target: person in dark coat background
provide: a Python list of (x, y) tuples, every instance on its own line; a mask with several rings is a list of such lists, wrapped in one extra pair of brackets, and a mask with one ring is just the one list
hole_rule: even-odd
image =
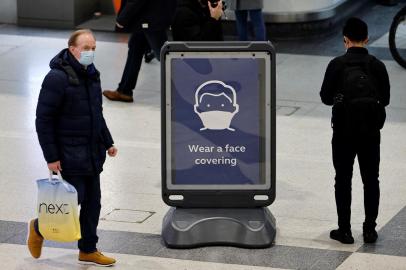
[(208, 0), (178, 0), (178, 2), (172, 26), (173, 39), (176, 41), (223, 41), (223, 35), (221, 22), (221, 18), (223, 14), (222, 3), (220, 0), (214, 8)]
[[(334, 58), (328, 65), (320, 92), (320, 96), (323, 103), (333, 107), (332, 128), (333, 128), (332, 149), (333, 163), (335, 170), (335, 195), (338, 219), (338, 229), (330, 231), (330, 238), (345, 244), (353, 244), (354, 240), (351, 230), (351, 184), (354, 160), (357, 155), (362, 180), (364, 187), (364, 197), (365, 219), (363, 226), (363, 237), (365, 243), (374, 243), (379, 236), (375, 230), (380, 198), (379, 177), (380, 149), (381, 134), (380, 130), (383, 126), (386, 117), (385, 108), (390, 103), (390, 83), (388, 74), (384, 63), (371, 55), (365, 47), (368, 42), (368, 25), (360, 19), (355, 17), (347, 20), (343, 28), (343, 41), (347, 51), (344, 55)], [(366, 70), (366, 76), (362, 75), (361, 79), (369, 78), (376, 89), (369, 89), (375, 91), (380, 109), (380, 117), (375, 119), (364, 119), (355, 127), (350, 125), (352, 119), (356, 119), (355, 110), (335, 110), (335, 106), (343, 107), (339, 104), (344, 104), (345, 108), (351, 104), (345, 100), (351, 98), (342, 94), (348, 84), (345, 76), (349, 68), (353, 70), (358, 67)], [(374, 123), (370, 129), (361, 129), (370, 121)], [(357, 89), (356, 86), (351, 86), (350, 90)], [(369, 118), (376, 118), (370, 112)], [(358, 100), (369, 100), (364, 97)]]
[[(75, 187), (78, 193), (78, 202), (81, 206), (80, 215), (80, 221), (82, 238), (78, 241), (79, 255), (79, 260), (100, 265), (113, 265), (116, 261), (100, 253), (96, 247), (98, 240), (97, 229), (101, 207), (100, 177), (106, 157), (106, 151), (110, 157), (116, 156), (117, 150), (113, 144), (114, 142), (102, 113), (102, 100), (100, 80), (100, 75), (93, 63), (96, 42), (91, 30), (78, 30), (72, 34), (68, 42), (68, 48), (64, 49), (53, 58), (50, 63), (51, 69), (44, 79), (39, 96), (36, 113), (36, 129), (40, 145), (49, 169), (54, 172), (60, 171), (64, 179)], [(30, 222), (28, 244), (29, 251), (34, 258), (40, 258), (43, 239), (39, 231), (38, 218)]]
[[(144, 53), (144, 59), (145, 63), (149, 63), (155, 58), (156, 58), (154, 51), (151, 49), (149, 44), (147, 44), (146, 49), (146, 50)], [(116, 23), (115, 27), (115, 31), (119, 33), (131, 33), (132, 31), (132, 29), (128, 27), (125, 27), (121, 25)], [(126, 5), (127, 1), (128, 0), (124, 0), (120, 1), (120, 6), (118, 10), (117, 14), (120, 14), (124, 9)]]
[(116, 90), (107, 90), (103, 91), (103, 95), (111, 101), (133, 102), (133, 90), (136, 86), (137, 81), (142, 62), (142, 59), (149, 46), (153, 51), (159, 61), (161, 47), (167, 40), (167, 32), (172, 20), (176, 5), (176, 0), (127, 0), (122, 6), (116, 20), (116, 27), (126, 29), (132, 32), (128, 44), (128, 54), (121, 80)]

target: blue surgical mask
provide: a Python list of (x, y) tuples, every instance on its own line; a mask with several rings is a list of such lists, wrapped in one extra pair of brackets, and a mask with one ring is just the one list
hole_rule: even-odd
[(92, 64), (94, 60), (94, 52), (93, 50), (89, 50), (87, 51), (82, 51), (80, 54), (80, 56), (79, 63), (85, 66), (88, 66)]

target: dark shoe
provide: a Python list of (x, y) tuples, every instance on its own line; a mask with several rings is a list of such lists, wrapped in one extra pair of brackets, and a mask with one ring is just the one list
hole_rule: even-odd
[(330, 238), (334, 240), (336, 240), (344, 244), (352, 244), (354, 243), (354, 239), (352, 235), (351, 231), (345, 232), (338, 229), (336, 230), (332, 230), (330, 233)]
[(38, 234), (35, 230), (34, 225), (35, 220), (31, 220), (28, 225), (28, 231), (27, 244), (29, 251), (33, 258), (38, 258), (41, 256), (41, 252), (43, 244), (43, 237)]
[(375, 243), (378, 237), (378, 235), (375, 229), (365, 229), (363, 232), (363, 236), (365, 244), (366, 243)]
[(155, 56), (154, 52), (147, 52), (146, 54), (145, 52), (144, 59), (145, 63), (150, 63), (155, 57)]
[(133, 98), (132, 96), (128, 96), (121, 93), (117, 91), (108, 90), (104, 90), (106, 91), (103, 91), (103, 95), (110, 100), (114, 101), (129, 102), (133, 102)]

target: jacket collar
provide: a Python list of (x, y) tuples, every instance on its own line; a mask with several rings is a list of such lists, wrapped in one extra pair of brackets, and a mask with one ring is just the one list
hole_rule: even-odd
[(347, 49), (347, 53), (354, 54), (368, 54), (368, 50), (364, 47), (351, 47)]

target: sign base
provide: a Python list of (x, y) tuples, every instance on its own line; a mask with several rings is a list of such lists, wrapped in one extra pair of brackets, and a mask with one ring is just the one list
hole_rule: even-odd
[(275, 218), (267, 207), (257, 208), (178, 208), (172, 207), (165, 216), (163, 222), (162, 235), (165, 245), (170, 248), (191, 248), (216, 245), (241, 247), (246, 248), (266, 248), (271, 246), (274, 242), (276, 231), (276, 225)]

